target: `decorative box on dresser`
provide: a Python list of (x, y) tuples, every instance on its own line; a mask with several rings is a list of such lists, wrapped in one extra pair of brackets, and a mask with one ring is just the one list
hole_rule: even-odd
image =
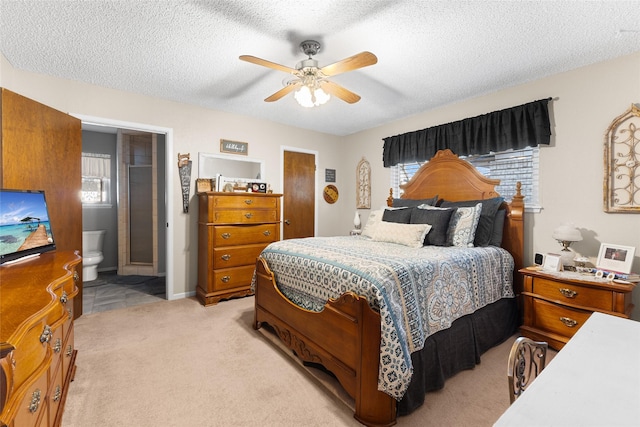
[(204, 192), (198, 194), (199, 208), (198, 239), (198, 275), (197, 298), (204, 305), (218, 304), (219, 300), (252, 295), (251, 282), (257, 257), (269, 243), (280, 240), (280, 206), (281, 194), (237, 192)]
[(75, 252), (67, 251), (43, 253), (36, 258), (0, 267), (0, 383), (0, 425), (9, 427), (60, 426), (68, 388), (75, 375), (75, 361), (77, 352), (74, 347), (73, 318), (73, 301), (77, 294), (79, 276), (76, 271), (82, 258)]
[(552, 348), (560, 350), (592, 314), (596, 311), (625, 318), (629, 318), (633, 309), (632, 294), (635, 284), (613, 282), (573, 272), (544, 272), (532, 266), (519, 270), (524, 276), (524, 286), (521, 294), (523, 306), (523, 324), (520, 328), (521, 334), (535, 340), (547, 341)]

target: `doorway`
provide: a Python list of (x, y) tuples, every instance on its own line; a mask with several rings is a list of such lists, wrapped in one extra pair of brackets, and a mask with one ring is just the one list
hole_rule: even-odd
[(137, 123), (127, 122), (77, 114), (70, 114), (81, 120), (83, 127), (87, 126), (96, 130), (101, 128), (116, 132), (119, 128), (126, 131), (151, 133), (164, 138), (164, 147), (157, 150), (157, 164), (164, 164), (164, 178), (158, 177), (158, 186), (162, 185), (158, 192), (163, 197), (159, 197), (157, 205), (157, 230), (157, 249), (159, 262), (158, 267), (158, 274), (166, 276), (165, 285), (165, 298), (171, 300), (177, 298), (174, 294), (173, 270), (174, 272), (173, 256), (170, 252), (173, 247), (173, 237), (169, 230), (169, 225), (173, 223), (173, 214), (167, 203), (173, 199), (174, 188), (170, 183), (177, 179), (172, 163), (169, 159), (173, 150), (173, 129)]
[(316, 174), (316, 162), (317, 152), (301, 151), (294, 149), (285, 149), (283, 151), (283, 229), (283, 239), (310, 237), (316, 235), (316, 206), (315, 202)]

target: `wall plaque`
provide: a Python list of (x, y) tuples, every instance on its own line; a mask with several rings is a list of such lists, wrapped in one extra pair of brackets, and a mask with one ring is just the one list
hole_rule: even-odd
[(246, 142), (233, 141), (229, 140), (221, 139), (220, 142), (220, 152), (223, 153), (237, 154), (244, 155), (248, 155), (248, 143)]

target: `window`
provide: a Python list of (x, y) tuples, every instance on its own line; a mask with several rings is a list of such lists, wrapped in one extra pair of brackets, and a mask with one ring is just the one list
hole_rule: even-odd
[(83, 204), (92, 205), (108, 205), (111, 203), (110, 194), (111, 156), (107, 154), (91, 153), (82, 153), (82, 188), (81, 199)]
[[(515, 192), (516, 182), (521, 181), (521, 191), (525, 198), (525, 207), (537, 209), (539, 205), (538, 194), (539, 164), (539, 147), (528, 147), (521, 150), (509, 150), (504, 152), (482, 155), (462, 157), (474, 166), (486, 177), (501, 180), (501, 184), (495, 188), (506, 200), (511, 200)], [(417, 163), (401, 164), (391, 167), (391, 186), (395, 197), (400, 196), (400, 184), (407, 183), (423, 163)]]

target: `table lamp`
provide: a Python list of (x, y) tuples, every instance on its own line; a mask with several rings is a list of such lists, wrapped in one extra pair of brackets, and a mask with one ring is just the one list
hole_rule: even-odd
[(582, 241), (582, 236), (579, 230), (571, 223), (563, 223), (553, 231), (552, 237), (560, 243), (564, 247), (560, 252), (561, 259), (564, 266), (572, 266), (575, 255), (569, 248), (572, 242)]

